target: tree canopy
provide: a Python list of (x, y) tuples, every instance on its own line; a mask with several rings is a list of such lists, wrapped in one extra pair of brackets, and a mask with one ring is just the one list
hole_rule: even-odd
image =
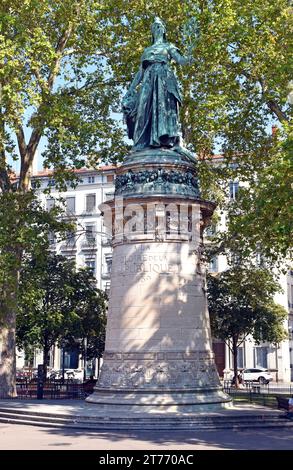
[(41, 257), (31, 259), (22, 267), (19, 290), (17, 324), (17, 344), (22, 349), (37, 347), (43, 350), (43, 363), (47, 367), (47, 359), (50, 348), (56, 343), (66, 344), (67, 346), (79, 344), (83, 338), (87, 338), (91, 344), (100, 340), (101, 344), (100, 350), (97, 355), (101, 354), (105, 327), (106, 297), (105, 293), (96, 288), (96, 281), (88, 269), (76, 271), (72, 262), (61, 256), (54, 255), (47, 252)]
[(284, 327), (284, 322), (287, 316), (287, 312), (284, 308), (274, 302), (274, 295), (281, 290), (279, 284), (275, 281), (273, 276), (268, 270), (255, 267), (250, 269), (239, 266), (234, 267), (217, 275), (208, 275), (208, 300), (212, 333), (214, 337), (225, 341), (233, 353), (234, 363), (234, 374), (237, 378), (237, 349), (248, 335), (252, 335), (256, 343), (264, 342), (279, 343), (287, 337)]

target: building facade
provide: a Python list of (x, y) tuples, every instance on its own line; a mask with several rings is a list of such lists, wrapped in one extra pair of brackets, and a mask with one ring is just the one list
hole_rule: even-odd
[[(97, 170), (81, 169), (76, 172), (79, 180), (77, 186), (62, 193), (55, 190), (55, 182), (51, 173), (47, 171), (37, 172), (33, 175), (33, 183), (37, 187), (38, 194), (44, 208), (49, 210), (56, 204), (63, 205), (65, 212), (65, 217), (74, 221), (76, 228), (75, 233), (68, 233), (65, 239), (58, 240), (53, 233), (50, 237), (50, 250), (75, 262), (77, 268), (87, 267), (91, 269), (97, 281), (98, 288), (108, 292), (110, 287), (110, 278), (112, 258), (112, 250), (109, 239), (106, 234), (101, 212), (98, 207), (102, 203), (112, 198), (114, 192), (115, 170), (114, 166), (101, 167)], [(56, 346), (50, 351), (49, 366), (54, 369), (61, 369), (64, 362), (64, 367), (68, 369), (79, 369), (84, 368), (83, 362), (74, 351), (70, 353), (61, 350)], [(35, 351), (33, 362), (29, 364), (22, 351), (17, 351), (17, 369), (30, 365), (35, 367), (43, 362), (42, 351)], [(45, 192), (50, 188), (50, 193)]]

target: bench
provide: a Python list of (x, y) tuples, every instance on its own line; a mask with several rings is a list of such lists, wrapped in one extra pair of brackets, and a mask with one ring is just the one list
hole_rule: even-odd
[[(278, 406), (279, 410), (281, 408), (286, 410), (289, 411), (289, 398), (287, 398), (280, 396), (276, 396)], [(292, 408), (292, 405), (291, 406)]]

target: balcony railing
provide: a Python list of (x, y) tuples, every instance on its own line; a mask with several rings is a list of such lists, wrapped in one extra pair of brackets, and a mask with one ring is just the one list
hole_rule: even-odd
[(82, 241), (81, 246), (82, 249), (95, 249), (97, 245), (97, 241), (96, 238), (92, 237), (94, 238), (86, 238), (86, 239)]
[(100, 215), (100, 211), (96, 208), (95, 207), (93, 208), (86, 208), (82, 211), (82, 215)]
[(102, 279), (110, 279), (111, 273), (112, 272), (106, 271), (104, 272), (102, 272), (101, 275)]
[(69, 251), (71, 250), (75, 250), (76, 248), (76, 239), (74, 238), (68, 238), (68, 240), (65, 240), (61, 245), (61, 250)]
[(103, 246), (110, 246), (111, 244), (111, 238), (105, 235), (102, 235), (101, 240), (102, 247)]

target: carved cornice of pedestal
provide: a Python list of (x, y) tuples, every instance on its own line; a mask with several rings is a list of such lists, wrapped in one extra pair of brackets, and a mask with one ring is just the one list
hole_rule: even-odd
[[(99, 206), (104, 216), (104, 223), (108, 228), (108, 236), (112, 235), (112, 246), (123, 243), (168, 242), (192, 242), (197, 248), (201, 244), (200, 239), (202, 236), (203, 230), (209, 223), (215, 207), (214, 203), (200, 199), (170, 195), (159, 196), (149, 195), (135, 195), (124, 197), (117, 197)], [(134, 232), (128, 231), (125, 237), (125, 227), (129, 220), (132, 216), (133, 212), (140, 214), (140, 228), (137, 224)], [(172, 218), (167, 228), (167, 214), (170, 210), (172, 214)]]
[(191, 351), (188, 353), (181, 351), (168, 351), (160, 352), (162, 351), (146, 352), (113, 352), (105, 351), (103, 358), (105, 360), (113, 360), (117, 361), (122, 360), (159, 360), (157, 361), (166, 360), (213, 360), (214, 356), (213, 352), (209, 351)]
[[(148, 205), (155, 205), (153, 206), (164, 204), (166, 205), (173, 204), (185, 206), (192, 207), (192, 205), (199, 205), (201, 210), (202, 218), (202, 222), (206, 224), (212, 215), (217, 205), (213, 202), (209, 201), (199, 198), (186, 197), (178, 195), (171, 194), (161, 195), (131, 195), (126, 197), (122, 196), (118, 196), (113, 199), (106, 202), (107, 206), (111, 208), (114, 216), (115, 209), (120, 206), (123, 210), (130, 204), (137, 204), (141, 205), (145, 210)], [(103, 204), (101, 204), (100, 209), (103, 213)]]

